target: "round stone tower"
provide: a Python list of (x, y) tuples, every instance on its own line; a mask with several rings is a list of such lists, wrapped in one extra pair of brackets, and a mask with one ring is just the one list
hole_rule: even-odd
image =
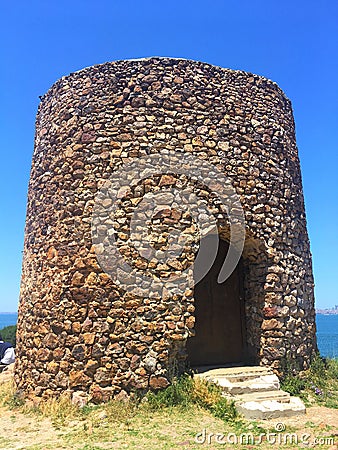
[(65, 391), (83, 393), (98, 402), (136, 390), (158, 389), (168, 385), (172, 376), (188, 367), (237, 363), (267, 365), (281, 373), (284, 361), (290, 360), (299, 370), (307, 368), (316, 348), (312, 267), (291, 104), (275, 83), (260, 76), (188, 60), (165, 58), (150, 58), (113, 62), (87, 68), (59, 79), (42, 98), (37, 115), (35, 144), (29, 188), (17, 340), (16, 384), (25, 394), (45, 397)]

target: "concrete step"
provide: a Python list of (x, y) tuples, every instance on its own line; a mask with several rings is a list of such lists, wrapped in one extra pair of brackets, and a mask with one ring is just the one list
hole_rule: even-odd
[(302, 401), (296, 397), (291, 397), (289, 393), (280, 390), (280, 385), (278, 377), (268, 368), (258, 366), (252, 367), (233, 367), (205, 369), (200, 368), (196, 376), (218, 384), (222, 388), (224, 396), (234, 401), (237, 409), (246, 419), (271, 419), (276, 418), (289, 417), (300, 414), (305, 414), (306, 410)]
[(267, 391), (278, 390), (280, 386), (278, 377), (268, 368), (256, 366), (258, 367), (245, 367), (223, 368), (214, 369), (196, 374), (196, 376), (206, 379), (215, 383), (222, 387), (223, 391), (233, 395), (262, 391)]
[(244, 366), (224, 367), (200, 366), (195, 368), (197, 376), (207, 377), (214, 376), (225, 376), (236, 381), (240, 381), (243, 379), (254, 378), (258, 376), (265, 375), (269, 375), (274, 373), (270, 368), (266, 367), (258, 366)]
[(228, 394), (236, 395), (267, 391), (278, 390), (280, 386), (279, 381), (276, 375), (272, 374), (249, 379), (237, 382), (233, 382), (226, 377), (222, 378), (219, 377), (215, 378), (215, 382), (219, 384), (222, 387), (223, 391), (230, 393)]
[(288, 403), (284, 403), (274, 400), (258, 401), (260, 402), (255, 401), (239, 403), (236, 402), (236, 408), (238, 412), (248, 419), (271, 419), (287, 417), (291, 417), (297, 415), (305, 414), (306, 410), (305, 406), (301, 400), (297, 397), (290, 397), (290, 401)]
[(289, 393), (282, 390), (275, 390), (271, 391), (256, 392), (247, 394), (232, 396), (236, 403), (242, 403), (255, 401), (257, 402), (270, 401), (277, 401), (281, 403), (289, 403), (291, 397)]

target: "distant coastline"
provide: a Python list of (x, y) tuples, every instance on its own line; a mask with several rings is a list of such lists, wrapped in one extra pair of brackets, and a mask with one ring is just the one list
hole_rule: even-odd
[(338, 305), (335, 305), (335, 307), (326, 309), (320, 309), (316, 308), (316, 314), (331, 315), (338, 315)]

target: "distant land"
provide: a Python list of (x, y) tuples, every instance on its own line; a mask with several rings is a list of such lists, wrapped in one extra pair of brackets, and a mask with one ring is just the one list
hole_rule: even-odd
[(336, 305), (332, 308), (324, 309), (320, 309), (316, 308), (316, 312), (317, 314), (332, 315), (338, 315), (338, 305)]

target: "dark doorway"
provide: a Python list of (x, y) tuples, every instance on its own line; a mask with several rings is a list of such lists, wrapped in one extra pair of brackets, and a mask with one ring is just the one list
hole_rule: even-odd
[[(217, 280), (219, 273), (225, 259), (229, 246), (227, 242), (219, 240), (218, 254), (210, 270), (196, 285), (194, 290), (195, 306), (195, 336), (188, 339), (187, 344), (188, 359), (191, 366), (218, 365), (243, 361), (244, 347), (243, 280), (243, 273), (241, 261), (229, 278), (223, 283), (219, 284)], [(196, 273), (199, 268), (194, 268)]]

